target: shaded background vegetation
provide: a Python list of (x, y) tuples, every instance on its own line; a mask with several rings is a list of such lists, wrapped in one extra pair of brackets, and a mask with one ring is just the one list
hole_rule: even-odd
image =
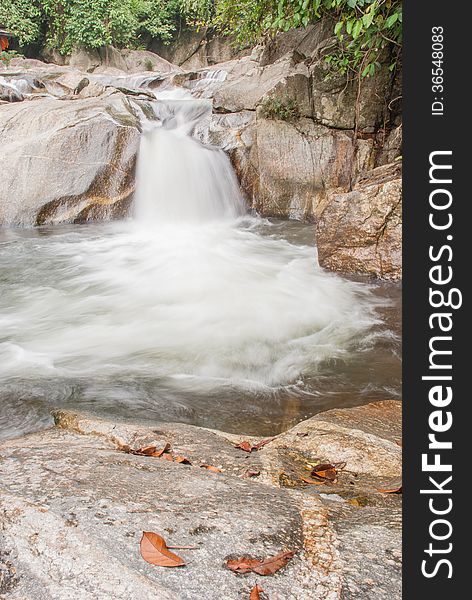
[(210, 26), (222, 34), (231, 34), (239, 45), (246, 45), (259, 42), (279, 32), (299, 27), (305, 27), (323, 17), (331, 19), (337, 42), (326, 58), (335, 70), (352, 73), (364, 77), (371, 75), (380, 67), (379, 53), (388, 49), (391, 69), (395, 68), (401, 46), (402, 26), (402, 2), (397, 0), (93, 0), (2, 0), (0, 7), (0, 23), (6, 26), (16, 35), (20, 50), (39, 53), (43, 47), (58, 49), (62, 54), (69, 54), (74, 47), (96, 48), (111, 44), (118, 47), (133, 48), (145, 48), (152, 37), (169, 43), (182, 28)]

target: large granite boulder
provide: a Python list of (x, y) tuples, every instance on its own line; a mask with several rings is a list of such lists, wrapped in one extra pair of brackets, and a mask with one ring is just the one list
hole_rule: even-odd
[(128, 98), (120, 92), (109, 91), (98, 98), (63, 100), (51, 98), (3, 106), (0, 112), (0, 127), (2, 131), (2, 152), (0, 158), (2, 181), (0, 188), (0, 225), (21, 226), (65, 222), (80, 222), (87, 219), (106, 219), (125, 213), (134, 189), (134, 170), (140, 135), (138, 118)]
[(401, 166), (398, 162), (373, 169), (361, 178), (351, 191), (346, 193), (330, 192), (325, 206), (316, 224), (316, 238), (320, 265), (329, 269), (346, 273), (355, 273), (392, 280), (401, 279), (402, 267), (402, 215), (402, 191)]

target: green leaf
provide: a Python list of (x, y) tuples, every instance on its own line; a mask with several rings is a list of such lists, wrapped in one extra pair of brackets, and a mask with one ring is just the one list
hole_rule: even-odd
[(369, 12), (369, 13), (364, 14), (362, 18), (362, 21), (365, 28), (369, 28), (370, 27), (372, 23), (374, 18), (374, 14), (373, 12)]
[(362, 27), (362, 22), (361, 20), (357, 20), (353, 26), (352, 32), (352, 36), (354, 40), (358, 37), (361, 31)]
[(341, 31), (343, 26), (343, 22), (341, 21), (337, 23), (334, 30), (335, 35), (338, 35)]
[(387, 19), (385, 23), (385, 27), (388, 28), (389, 28), (397, 21), (399, 14), (397, 13), (395, 13), (390, 16)]

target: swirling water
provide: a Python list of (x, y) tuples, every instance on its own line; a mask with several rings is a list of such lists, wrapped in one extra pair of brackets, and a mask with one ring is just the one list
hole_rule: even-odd
[(206, 102), (177, 99), (156, 105), (160, 123), (142, 136), (134, 219), (124, 222), (0, 232), (1, 270), (0, 327), (0, 436), (10, 437), (43, 427), (50, 422), (50, 409), (60, 406), (131, 420), (174, 420), (247, 433), (272, 433), (324, 408), (399, 396), (398, 289), (347, 280), (318, 268), (311, 225), (272, 222), (244, 214), (244, 206), (230, 162), (221, 150), (202, 146), (191, 134), (208, 110)]

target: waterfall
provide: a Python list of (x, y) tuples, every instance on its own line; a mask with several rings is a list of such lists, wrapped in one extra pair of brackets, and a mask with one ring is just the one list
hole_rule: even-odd
[(204, 100), (180, 98), (176, 99), (162, 99), (156, 103), (155, 110), (159, 121), (142, 136), (137, 172), (137, 191), (135, 201), (135, 215), (138, 221), (148, 223), (158, 223), (207, 222), (213, 220), (234, 219), (244, 214), (244, 204), (236, 177), (228, 158), (221, 149), (202, 145), (192, 134), (197, 126), (211, 115), (211, 102)]
[[(345, 402), (340, 388), (383, 397), (385, 350), (381, 349), (385, 340), (377, 310), (384, 301), (372, 295), (370, 287), (324, 272), (317, 263), (311, 224), (275, 223), (246, 214), (236, 177), (227, 156), (219, 149), (204, 145), (197, 139), (211, 119), (211, 103), (182, 90), (162, 92), (153, 104), (155, 118), (145, 121), (138, 163), (134, 219), (121, 222), (25, 231), (5, 230), (2, 239), (3, 284), (0, 299), (0, 375), (6, 384), (0, 394), (0, 424), (8, 422), (8, 435), (33, 428), (47, 419), (50, 404), (99, 409), (112, 414), (153, 416), (176, 421), (203, 422), (208, 426), (232, 427), (243, 413), (249, 430), (254, 422), (270, 422), (278, 406), (302, 396), (309, 399), (297, 410), (301, 417), (313, 402)], [(14, 409), (17, 396), (27, 399)], [(363, 373), (355, 383), (352, 373)]]

